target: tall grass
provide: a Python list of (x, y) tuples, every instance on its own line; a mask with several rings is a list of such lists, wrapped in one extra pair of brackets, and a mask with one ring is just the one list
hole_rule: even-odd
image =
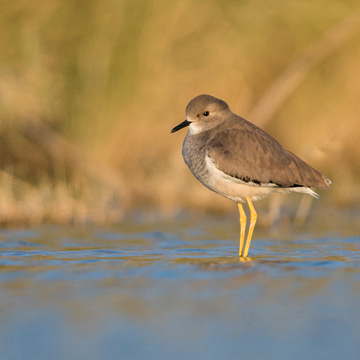
[[(360, 11), (356, 0), (276, 1), (161, 1), (127, 0), (81, 1), (59, 0), (31, 2), (24, 0), (4, 0), (0, 14), (0, 223), (22, 222), (115, 221), (131, 210), (148, 209), (172, 214), (182, 209), (204, 210), (218, 212), (234, 210), (231, 203), (202, 188), (187, 170), (181, 158), (181, 149), (184, 133), (170, 134), (170, 129), (184, 119), (184, 107), (192, 97), (202, 93), (208, 93), (226, 100), (235, 112), (255, 122), (259, 120), (254, 111), (259, 101), (286, 72), (288, 68), (316, 50), (316, 44), (324, 39), (330, 31)], [(265, 129), (287, 148), (333, 179), (332, 189), (324, 194), (324, 203), (350, 205), (359, 203), (360, 160), (360, 103), (358, 99), (360, 87), (360, 26), (351, 26), (347, 38), (306, 69), (303, 77), (279, 103), (264, 125)]]

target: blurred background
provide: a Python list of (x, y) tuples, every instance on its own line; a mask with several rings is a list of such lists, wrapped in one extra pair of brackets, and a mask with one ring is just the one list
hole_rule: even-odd
[[(203, 214), (237, 214), (233, 203), (211, 192), (198, 183), (182, 161), (181, 148), (186, 130), (170, 135), (170, 129), (184, 120), (186, 104), (196, 95), (207, 93), (225, 100), (234, 112), (261, 126), (286, 148), (295, 153), (331, 179), (333, 183), (330, 191), (320, 193), (321, 197), (316, 206), (325, 208), (356, 209), (360, 199), (360, 143), (359, 139), (360, 123), (360, 9), (358, 0), (272, 1), (242, 1), (226, 0), (196, 1), (106, 0), (100, 1), (40, 0), (35, 2), (23, 0), (3, 0), (0, 18), (0, 224), (9, 224), (105, 222), (117, 222), (127, 216), (148, 213), (169, 218), (185, 212)], [(279, 213), (278, 200), (263, 200), (261, 206), (273, 213)], [(300, 205), (297, 211), (307, 213), (310, 204), (303, 203), (299, 195), (291, 195)]]

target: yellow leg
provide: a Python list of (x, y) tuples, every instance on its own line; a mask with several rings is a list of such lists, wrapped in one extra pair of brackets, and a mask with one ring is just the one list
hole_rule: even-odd
[(253, 205), (250, 197), (247, 197), (247, 200), (250, 211), (250, 222), (248, 234), (244, 251), (243, 256), (244, 257), (246, 258), (248, 255), (249, 250), (253, 232), (256, 222), (257, 218), (257, 214)]
[(239, 252), (239, 257), (242, 257), (242, 252), (243, 252), (245, 236), (246, 224), (246, 219), (247, 221), (246, 215), (244, 211), (243, 207), (241, 203), (238, 203), (238, 207), (240, 216), (240, 233)]

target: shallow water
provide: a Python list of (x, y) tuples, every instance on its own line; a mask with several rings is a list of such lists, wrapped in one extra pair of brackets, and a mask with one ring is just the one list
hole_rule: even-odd
[(11, 230), (0, 230), (0, 359), (290, 359), (360, 359), (360, 236), (332, 232), (272, 233), (257, 230), (250, 250), (251, 262), (240, 262), (236, 255), (238, 233), (235, 224), (217, 220), (210, 222), (183, 222), (163, 224), (126, 224), (111, 228), (79, 228), (43, 227), (37, 229)]

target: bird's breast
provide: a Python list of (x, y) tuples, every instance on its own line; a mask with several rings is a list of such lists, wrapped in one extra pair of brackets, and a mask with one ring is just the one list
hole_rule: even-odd
[(200, 135), (192, 135), (188, 133), (185, 138), (183, 145), (182, 154), (185, 162), (195, 177), (205, 186), (210, 188), (209, 184), (210, 176), (205, 159), (206, 157), (206, 141), (203, 141), (203, 139), (200, 139)]
[(219, 170), (207, 154), (206, 147), (207, 142), (202, 139), (198, 139), (199, 135), (189, 135), (189, 132), (184, 141), (182, 152), (183, 157), (185, 162), (195, 177), (205, 186), (211, 190), (229, 199), (238, 202), (244, 202), (248, 196), (255, 200), (261, 199), (275, 190), (272, 188), (266, 188), (259, 186), (250, 186), (239, 180), (235, 179)]

